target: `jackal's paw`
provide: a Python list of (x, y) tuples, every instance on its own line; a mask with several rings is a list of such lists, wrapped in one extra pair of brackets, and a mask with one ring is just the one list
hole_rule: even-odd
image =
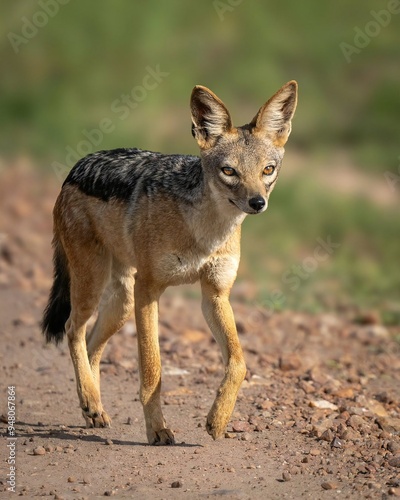
[(225, 432), (227, 425), (229, 419), (218, 419), (214, 416), (216, 415), (211, 415), (209, 414), (207, 418), (206, 427), (206, 429), (209, 435), (211, 435), (214, 440), (215, 440), (221, 437)]
[(147, 432), (148, 441), (150, 445), (175, 445), (175, 440), (173, 431), (167, 428), (163, 428), (158, 431), (151, 430)]
[(87, 429), (88, 428), (107, 428), (111, 427), (111, 419), (105, 411), (104, 410), (100, 413), (95, 413), (89, 416), (85, 411), (82, 411), (82, 414), (85, 420)]

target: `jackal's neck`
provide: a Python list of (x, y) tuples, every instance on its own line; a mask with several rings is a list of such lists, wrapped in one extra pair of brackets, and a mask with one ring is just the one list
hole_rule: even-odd
[(210, 254), (214, 252), (225, 243), (243, 221), (246, 215), (235, 207), (230, 205), (228, 200), (220, 198), (212, 183), (206, 181), (204, 186), (202, 199), (194, 206), (189, 210), (185, 212), (184, 216), (193, 237), (199, 245), (199, 250), (203, 253)]

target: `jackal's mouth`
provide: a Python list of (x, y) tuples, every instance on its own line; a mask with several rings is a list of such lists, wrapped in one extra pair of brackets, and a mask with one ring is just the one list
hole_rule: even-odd
[(267, 206), (267, 204), (262, 208), (258, 210), (250, 209), (252, 208), (245, 209), (240, 207), (234, 200), (230, 199), (228, 199), (229, 202), (237, 208), (237, 209), (246, 214), (252, 215), (256, 215), (261, 213), (265, 211)]
[(231, 199), (228, 199), (229, 202), (240, 211), (243, 212), (243, 210), (238, 206), (236, 202)]
[(227, 200), (241, 212), (246, 214), (255, 213), (255, 212), (250, 211), (250, 212), (245, 210), (238, 205), (234, 200), (230, 199)]

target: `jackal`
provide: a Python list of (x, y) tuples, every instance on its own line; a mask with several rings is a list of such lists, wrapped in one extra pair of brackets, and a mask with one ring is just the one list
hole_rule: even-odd
[[(266, 210), (270, 194), (276, 184), (297, 101), (297, 83), (291, 80), (263, 105), (250, 123), (238, 128), (233, 126), (229, 112), (221, 100), (205, 86), (195, 86), (191, 96), (192, 133), (200, 148), (200, 156), (168, 155), (131, 148), (97, 152), (82, 159), (73, 167), (63, 185), (54, 208), (54, 280), (41, 327), (47, 341), (61, 342), (66, 332), (75, 371), (79, 401), (88, 427), (107, 427), (112, 422), (101, 404), (99, 366), (102, 353), (110, 337), (119, 330), (135, 309), (140, 371), (140, 399), (143, 406), (149, 444), (174, 444), (174, 435), (165, 422), (160, 404), (161, 366), (158, 338), (158, 303), (160, 295), (168, 286), (201, 281), (203, 314), (222, 352), (225, 374), (207, 418), (206, 430), (215, 439), (223, 434), (233, 411), (239, 389), (247, 371), (229, 300), (230, 291), (236, 277), (239, 262), (241, 224), (247, 214), (258, 214)], [(86, 337), (86, 323), (98, 307), (98, 316), (92, 331)]]

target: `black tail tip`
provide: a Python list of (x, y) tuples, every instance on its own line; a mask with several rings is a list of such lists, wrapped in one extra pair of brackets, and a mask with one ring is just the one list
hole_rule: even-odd
[(53, 342), (57, 345), (63, 341), (66, 332), (65, 329), (65, 324), (68, 319), (70, 312), (70, 303), (53, 303), (55, 302), (49, 304), (44, 313), (43, 320), (41, 324), (43, 334), (45, 337), (47, 343)]

